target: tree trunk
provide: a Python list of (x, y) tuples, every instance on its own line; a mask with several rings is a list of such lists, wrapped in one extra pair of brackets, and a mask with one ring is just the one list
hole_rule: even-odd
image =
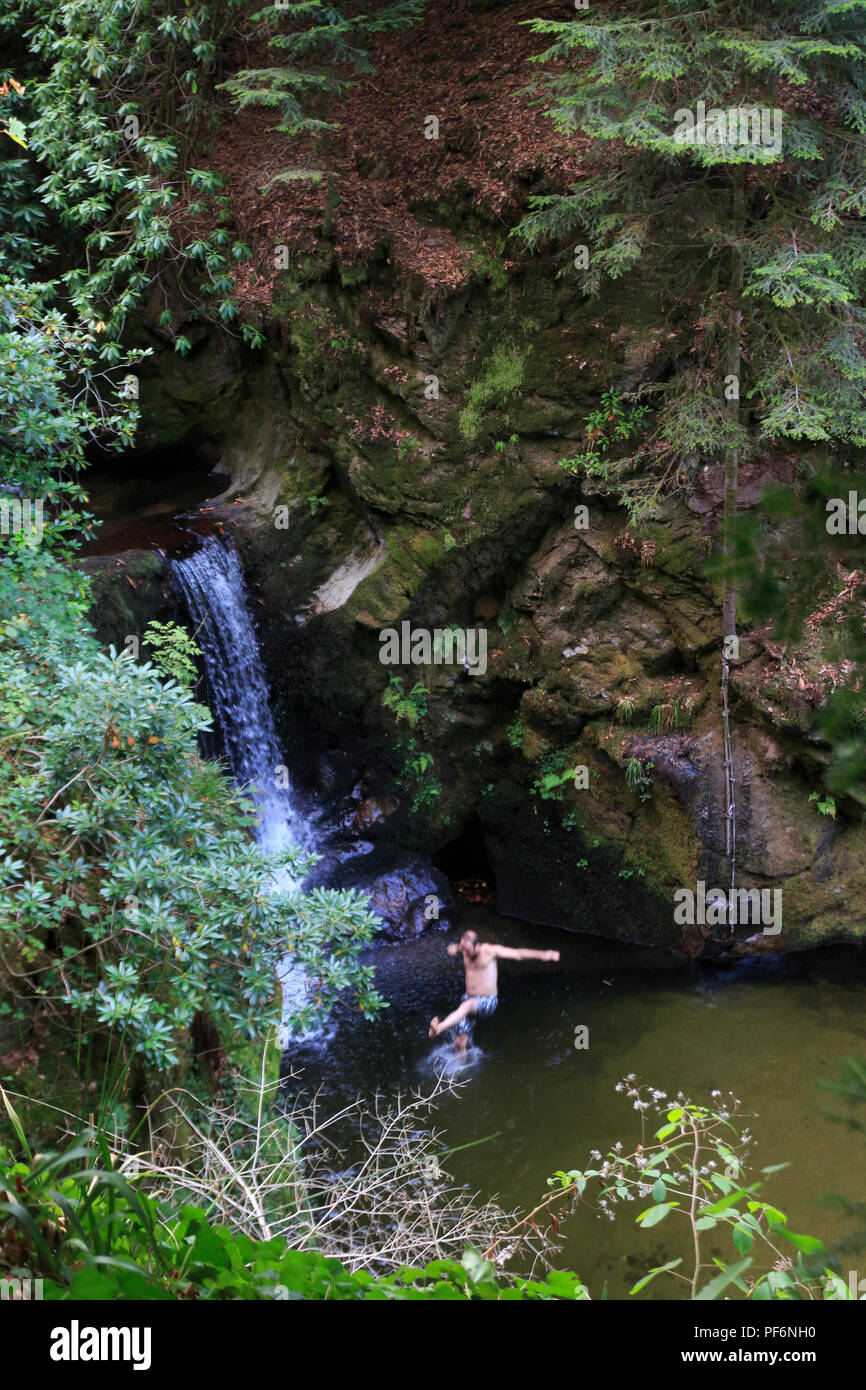
[(215, 1092), (226, 1063), (226, 1054), (216, 1025), (210, 1014), (203, 1010), (196, 1010), (190, 1026), (190, 1036), (199, 1072), (211, 1093)]

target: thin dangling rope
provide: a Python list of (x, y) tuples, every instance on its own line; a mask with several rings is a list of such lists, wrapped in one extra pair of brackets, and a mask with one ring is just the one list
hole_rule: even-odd
[(736, 810), (735, 781), (730, 727), (728, 694), (729, 690), (730, 668), (728, 657), (723, 650), (721, 690), (722, 701), (726, 807), (725, 830), (725, 852), (730, 864), (730, 884), (732, 895), (736, 886)]

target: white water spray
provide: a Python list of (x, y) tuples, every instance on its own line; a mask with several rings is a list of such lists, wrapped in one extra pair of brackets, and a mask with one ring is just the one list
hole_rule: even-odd
[[(240, 563), (235, 549), (210, 536), (190, 558), (173, 562), (174, 573), (196, 627), (195, 637), (202, 650), (214, 718), (222, 733), (228, 762), (237, 785), (249, 795), (258, 813), (256, 839), (263, 850), (272, 854), (293, 846), (309, 848), (310, 832), (290, 787), (269, 704), (269, 693), (256, 634), (252, 624)], [(287, 956), (275, 968), (283, 993), (283, 1023), (280, 1040), (284, 1047), (289, 1037), (286, 1016), (303, 1001), (307, 980)], [(274, 887), (282, 892), (298, 885), (286, 870), (274, 874)]]

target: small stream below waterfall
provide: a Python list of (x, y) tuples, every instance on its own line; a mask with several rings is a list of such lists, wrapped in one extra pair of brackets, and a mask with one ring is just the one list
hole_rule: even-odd
[[(850, 1218), (822, 1202), (827, 1193), (857, 1194), (866, 1157), (862, 1136), (828, 1119), (818, 1082), (833, 1077), (843, 1056), (866, 1057), (866, 949), (840, 948), (719, 968), (680, 965), (663, 953), (505, 920), (467, 902), (459, 907), (454, 932), (435, 927), (409, 943), (374, 945), (367, 954), (388, 1007), (377, 1022), (339, 1009), (326, 1035), (285, 1039), (289, 1089), (319, 1090), (320, 1104), (432, 1085), (437, 1070), (447, 1063), (447, 1044), (426, 1038), (428, 1019), (456, 1005), (462, 991), (460, 972), (443, 949), (465, 923), (508, 945), (553, 946), (563, 954), (559, 966), (506, 962), (501, 969), (501, 1005), (495, 1017), (480, 1024), (456, 1093), (444, 1096), (436, 1119), (446, 1150), (456, 1150), (442, 1163), (460, 1185), (510, 1204), (533, 1205), (545, 1194), (547, 1177), (560, 1167), (586, 1166), (590, 1149), (638, 1139), (640, 1119), (614, 1087), (629, 1072), (671, 1093), (680, 1089), (700, 1100), (715, 1088), (738, 1095), (758, 1143), (753, 1156), (757, 1167), (786, 1161), (790, 1166), (773, 1177), (764, 1194), (788, 1212), (792, 1228), (839, 1240), (850, 1230)], [(211, 703), (231, 770), (241, 786), (253, 784), (263, 848), (279, 849), (292, 842), (318, 847), (316, 822), (277, 771), (292, 764), (291, 751), (280, 748), (238, 558), (230, 545), (210, 537), (192, 556), (174, 561), (174, 571), (202, 645)], [(575, 1269), (589, 1284), (593, 1296), (624, 1297), (636, 1277), (678, 1252), (670, 1223), (641, 1233), (627, 1210), (610, 1224), (585, 1211), (569, 1226), (558, 1264)], [(673, 1297), (677, 1290), (659, 1280), (642, 1297)], [(578, 1024), (590, 1030), (587, 1051), (573, 1045)], [(300, 982), (286, 980), (286, 1000)]]

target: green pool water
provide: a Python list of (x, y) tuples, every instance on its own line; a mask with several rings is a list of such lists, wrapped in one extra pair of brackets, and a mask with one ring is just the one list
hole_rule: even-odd
[[(588, 1166), (588, 1153), (622, 1139), (628, 1151), (640, 1140), (640, 1117), (614, 1086), (628, 1072), (671, 1094), (681, 1089), (696, 1101), (708, 1100), (711, 1090), (731, 1091), (740, 1099), (757, 1142), (751, 1149), (755, 1167), (785, 1162), (791, 1166), (767, 1180), (762, 1195), (788, 1213), (791, 1228), (835, 1242), (851, 1236), (851, 1217), (822, 1200), (830, 1193), (862, 1197), (866, 1140), (849, 1126), (832, 1122), (824, 1112), (835, 1103), (817, 1084), (835, 1076), (843, 1056), (866, 1058), (866, 951), (846, 948), (716, 970), (681, 964), (651, 951), (497, 919), (474, 908), (463, 916), (488, 940), (561, 950), (560, 965), (504, 962), (500, 967), (500, 1005), (495, 1016), (476, 1025), (476, 1045), (457, 1095), (444, 1097), (436, 1118), (446, 1146), (460, 1149), (443, 1162), (456, 1181), (507, 1205), (533, 1206), (547, 1193), (546, 1178), (557, 1169)], [(444, 1048), (426, 1038), (428, 1019), (455, 1006), (462, 992), (462, 972), (444, 951), (456, 934), (433, 932), (412, 943), (373, 949), (378, 988), (390, 1003), (383, 1018), (373, 1023), (347, 1015), (326, 1042), (294, 1048), (290, 1058), (304, 1080), (335, 1099), (430, 1085)], [(557, 1264), (577, 1270), (595, 1297), (621, 1298), (647, 1269), (681, 1252), (673, 1220), (645, 1232), (634, 1226), (635, 1204), (609, 1223), (585, 1207), (568, 1222)], [(641, 1297), (678, 1297), (678, 1286), (658, 1280)], [(732, 1261), (734, 1252), (726, 1236), (706, 1249)], [(574, 1048), (577, 1025), (589, 1029), (589, 1049)], [(856, 1252), (843, 1252), (840, 1263), (857, 1268)]]

